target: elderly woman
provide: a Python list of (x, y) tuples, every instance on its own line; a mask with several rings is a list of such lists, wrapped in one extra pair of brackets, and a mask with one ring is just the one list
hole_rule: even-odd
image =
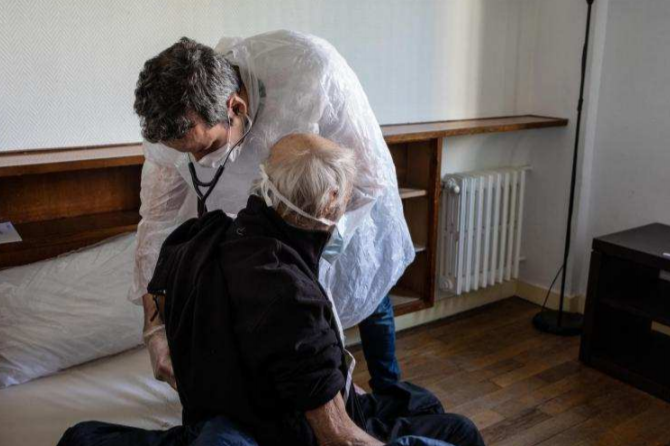
[(316, 135), (299, 134), (285, 137), (273, 147), (247, 205), (234, 221), (219, 210), (187, 222), (166, 238), (149, 289), (157, 297), (157, 309), (164, 321), (178, 390), (183, 407), (183, 425), (161, 433), (95, 422), (79, 424), (65, 433), (61, 445), (124, 445), (239, 444), (231, 432), (237, 431), (248, 445), (253, 438), (261, 445), (381, 445), (384, 441), (399, 444), (484, 445), (479, 432), (467, 418), (444, 413), (439, 401), (426, 390), (402, 381), (374, 395), (357, 395), (352, 386), (353, 359), (344, 348), (341, 328), (332, 301), (318, 281), (319, 260), (330, 239), (333, 227), (345, 211), (353, 186), (357, 164), (354, 153)]

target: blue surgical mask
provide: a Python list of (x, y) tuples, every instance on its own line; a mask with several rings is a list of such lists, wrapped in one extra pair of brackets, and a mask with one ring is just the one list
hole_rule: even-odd
[(336, 225), (327, 244), (326, 245), (322, 253), (322, 258), (332, 265), (342, 253), (345, 247), (343, 232), (340, 228), (341, 224), (340, 225), (341, 219)]

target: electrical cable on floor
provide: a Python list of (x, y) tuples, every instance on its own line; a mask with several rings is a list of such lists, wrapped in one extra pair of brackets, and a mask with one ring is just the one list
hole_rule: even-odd
[(560, 274), (563, 269), (563, 264), (559, 269), (548, 290), (544, 301), (542, 307), (542, 311), (545, 309), (549, 296), (554, 285)]

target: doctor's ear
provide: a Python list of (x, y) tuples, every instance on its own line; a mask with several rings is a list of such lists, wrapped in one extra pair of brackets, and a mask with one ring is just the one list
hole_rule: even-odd
[(234, 93), (228, 100), (228, 109), (233, 112), (233, 116), (242, 117), (248, 114), (248, 107), (246, 102), (238, 93)]

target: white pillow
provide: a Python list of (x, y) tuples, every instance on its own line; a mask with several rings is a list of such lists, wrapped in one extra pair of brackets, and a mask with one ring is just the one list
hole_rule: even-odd
[(57, 258), (0, 271), (0, 388), (22, 383), (77, 364), (124, 351), (141, 343), (142, 309), (127, 300), (127, 293), (132, 280), (135, 245), (135, 234), (127, 234)]

